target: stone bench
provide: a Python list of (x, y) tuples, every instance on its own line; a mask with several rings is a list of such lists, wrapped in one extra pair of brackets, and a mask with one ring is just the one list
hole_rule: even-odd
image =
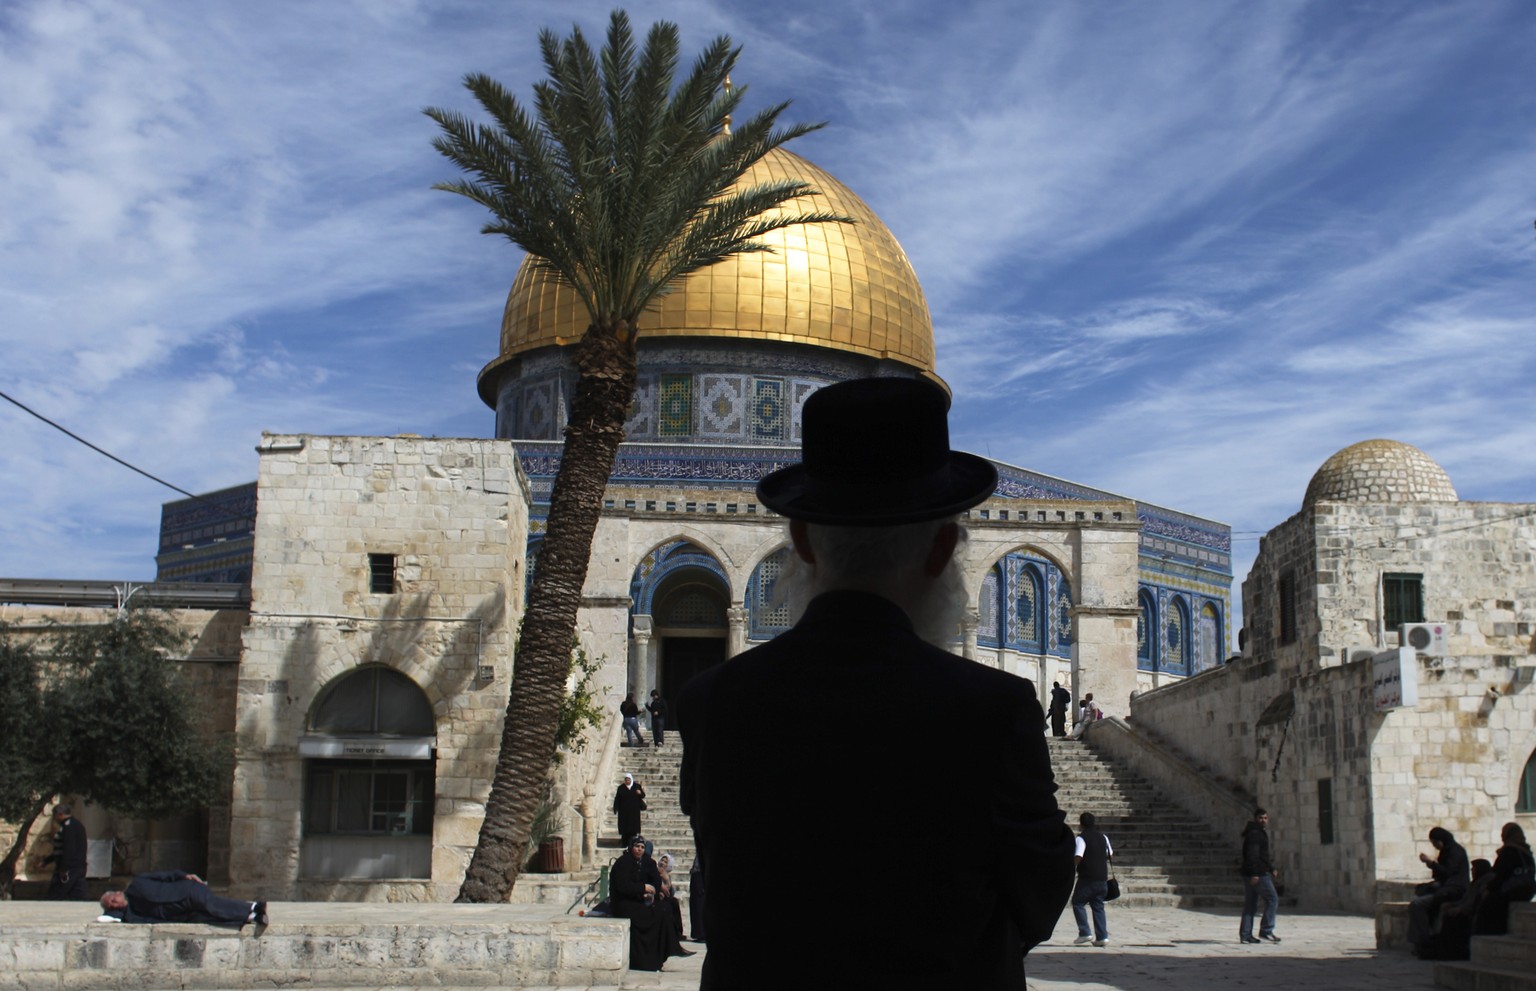
[(1375, 912), (1376, 949), (1391, 949), (1406, 950), (1410, 948), (1407, 937), (1408, 927), (1408, 901), (1398, 902), (1378, 902)]
[(566, 915), (562, 906), (344, 903), (270, 903), (271, 926), (236, 930), (196, 924), (95, 923), (98, 908), (90, 903), (0, 902), (0, 989), (23, 988), (29, 991), (217, 989), (292, 987), (415, 987), (618, 986), (627, 974), (628, 924), (626, 920)]

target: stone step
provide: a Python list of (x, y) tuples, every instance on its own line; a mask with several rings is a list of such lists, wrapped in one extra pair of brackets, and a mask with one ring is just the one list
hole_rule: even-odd
[(1488, 935), (1473, 939), (1471, 947), (1471, 962), (1494, 968), (1519, 969), (1536, 975), (1536, 941), (1528, 937), (1507, 935), (1503, 936)]
[(1491, 968), (1469, 962), (1436, 962), (1433, 969), (1434, 982), (1437, 986), (1463, 991), (1536, 991), (1536, 973), (1529, 969), (1515, 970)]

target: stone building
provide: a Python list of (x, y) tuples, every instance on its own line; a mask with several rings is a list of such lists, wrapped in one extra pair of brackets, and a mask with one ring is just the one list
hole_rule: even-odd
[[(525, 263), (507, 297), (498, 354), (479, 374), (479, 394), (495, 412), (495, 441), (269, 435), (262, 439), (258, 482), (221, 493), (227, 500), (255, 499), (250, 611), (233, 708), (238, 754), (229, 819), (229, 881), (274, 897), (451, 899), (477, 836), (504, 712), (527, 567), (536, 559), (575, 372), (567, 345), (586, 329), (574, 296)], [(784, 524), (755, 502), (755, 480), (798, 457), (801, 406), (810, 392), (829, 383), (864, 376), (936, 376), (933, 329), (921, 287), (895, 237), (861, 200), (825, 171), (781, 149), (770, 153), (744, 181), (803, 178), (822, 192), (797, 207), (851, 215), (855, 225), (810, 224), (769, 235), (774, 251), (735, 257), (694, 275), (641, 322), (638, 389), (596, 534), (577, 630), (614, 718), (557, 771), (568, 865), (591, 864), (614, 785), (618, 703), (625, 691), (673, 697), (691, 675), (787, 628), (789, 617), (769, 596), (788, 552)], [(970, 537), (963, 560), (973, 601), (956, 650), (1034, 680), (1044, 697), (1054, 680), (1123, 714), (1132, 694), (1220, 665), (1229, 644), (1230, 530), (1225, 525), (1015, 466), (1001, 464), (998, 494), (967, 514)], [(197, 505), (168, 506), (160, 564), (193, 578), (230, 534), (208, 532)]]
[[(1378, 885), (1426, 879), (1416, 853), (1430, 852), (1425, 835), (1437, 824), (1451, 830), (1475, 857), (1493, 855), (1502, 823), (1519, 820), (1529, 833), (1536, 818), (1536, 504), (1461, 502), (1445, 472), (1423, 452), (1406, 444), (1374, 439), (1353, 445), (1328, 458), (1310, 482), (1300, 511), (1267, 534), (1243, 587), (1246, 647), (1234, 662), (1132, 700), (1132, 726), (1184, 756), (1208, 777), (1234, 784), (1272, 813), (1271, 829), (1290, 891), (1309, 907), (1367, 910), (1376, 903)], [(1384, 673), (1402, 646), (1408, 646), (1403, 705), (1388, 706)], [(1235, 850), (1240, 821), (1232, 823)]]

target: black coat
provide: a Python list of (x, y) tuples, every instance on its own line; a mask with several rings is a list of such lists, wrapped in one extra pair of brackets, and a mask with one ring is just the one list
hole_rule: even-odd
[[(1056, 803), (1040, 705), (1030, 682), (929, 646), (914, 635), (905, 613), (887, 600), (866, 593), (836, 592), (817, 597), (792, 631), (695, 676), (678, 699), (677, 721), (684, 741), (682, 800), (710, 874), (703, 989), (779, 988), (803, 982), (805, 958), (790, 949), (806, 938), (829, 934), (814, 969), (827, 987), (1023, 989), (1025, 950), (1048, 938), (1072, 888), (1074, 840)], [(814, 898), (795, 893), (801, 865), (786, 862), (786, 838), (803, 838), (837, 867), (817, 872)], [(759, 718), (762, 700), (793, 697), (798, 733), (765, 733)]]
[(617, 789), (612, 809), (617, 814), (619, 834), (625, 841), (642, 831), (641, 820), (641, 813), (647, 807), (644, 801), (645, 793), (643, 787), (637, 784), (631, 789), (621, 785)]
[(1244, 877), (1269, 876), (1274, 870), (1269, 837), (1265, 828), (1256, 821), (1250, 821), (1245, 827), (1243, 832), (1242, 873)]

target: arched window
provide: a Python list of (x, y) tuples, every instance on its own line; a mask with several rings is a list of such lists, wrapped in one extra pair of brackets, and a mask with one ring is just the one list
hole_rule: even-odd
[(1536, 751), (1527, 762), (1522, 774), (1516, 806), (1516, 812), (1524, 814), (1536, 813)]
[(1044, 597), (1042, 593), (1043, 584), (1040, 572), (1034, 564), (1027, 564), (1018, 571), (1013, 613), (1014, 629), (1013, 638), (1023, 650), (1030, 652), (1040, 652), (1042, 648), (1042, 632), (1045, 626), (1043, 612)]
[(1156, 669), (1157, 653), (1157, 644), (1154, 600), (1144, 588), (1138, 595), (1137, 640), (1138, 669), (1151, 671)]
[(785, 546), (765, 557), (754, 570), (747, 587), (746, 604), (749, 615), (749, 638), (755, 640), (768, 640), (791, 627), (792, 623), (789, 601), (776, 601), (775, 588), (788, 563), (791, 548)]
[(1167, 614), (1166, 639), (1165, 637), (1162, 669), (1175, 674), (1185, 674), (1188, 670), (1191, 637), (1188, 608), (1180, 598), (1170, 598)]
[(429, 700), (415, 682), (398, 670), (371, 664), (343, 675), (322, 691), (311, 711), (307, 733), (299, 742), (299, 754), (306, 758), (301, 875), (308, 878), (427, 878), (431, 876), (431, 842), (435, 796), (435, 718)]
[(1224, 646), (1219, 613), (1215, 604), (1207, 602), (1201, 610), (1199, 630), (1199, 659), (1195, 669), (1196, 672), (1214, 669), (1221, 664)]

